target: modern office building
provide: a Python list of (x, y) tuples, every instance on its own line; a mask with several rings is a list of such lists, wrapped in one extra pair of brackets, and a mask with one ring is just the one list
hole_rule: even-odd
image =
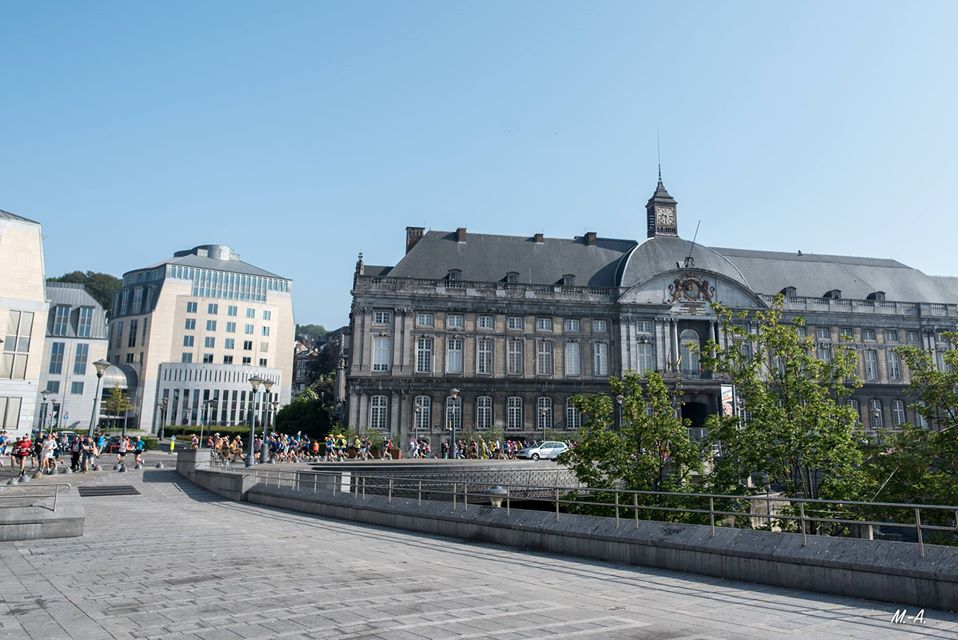
[(407, 436), (413, 433), (438, 439), (449, 425), (469, 431), (495, 430), (523, 437), (541, 437), (546, 430), (576, 430), (581, 420), (570, 399), (580, 393), (608, 392), (608, 376), (657, 370), (684, 389), (682, 413), (699, 430), (708, 414), (720, 411), (731, 389), (700, 368), (696, 350), (710, 338), (728, 344), (710, 304), (714, 301), (737, 310), (766, 309), (776, 294), (784, 294), (787, 317), (803, 316), (821, 357), (828, 358), (833, 345), (846, 338), (860, 354), (860, 373), (865, 383), (852, 400), (868, 428), (891, 427), (910, 421), (921, 423), (906, 397), (909, 374), (893, 347), (913, 343), (940, 355), (948, 346), (941, 333), (958, 327), (958, 278), (929, 276), (896, 260), (703, 247), (680, 237), (677, 204), (660, 180), (646, 207), (645, 240), (608, 239), (591, 232), (572, 239), (471, 234), (464, 227), (451, 232), (406, 227), (406, 253), (394, 266), (368, 266), (360, 255), (354, 278), (345, 391), (349, 426)]
[[(124, 273), (122, 289), (116, 294), (109, 324), (109, 361), (131, 367), (138, 380), (133, 400), (141, 429), (158, 431), (160, 424), (198, 424), (229, 425), (246, 423), (254, 397), (249, 380), (255, 376), (271, 381), (270, 397), (281, 406), (289, 402), (293, 372), (294, 323), (290, 280), (244, 262), (228, 245), (203, 245), (175, 253), (169, 260)], [(262, 387), (257, 395), (259, 404), (264, 394)]]
[(15, 214), (0, 210), (0, 326), (3, 330), (0, 347), (0, 429), (12, 434), (28, 434), (34, 424), (48, 310), (45, 291), (44, 260), (41, 227), (39, 223)]
[[(84, 288), (82, 284), (63, 283), (48, 281), (46, 287), (50, 310), (47, 323), (38, 397), (39, 409), (36, 413), (34, 427), (45, 430), (52, 428), (85, 431), (89, 428), (95, 401), (97, 384), (96, 370), (92, 363), (107, 358), (107, 324), (104, 309)], [(105, 382), (101, 386), (105, 392), (113, 385), (113, 375), (105, 376)]]

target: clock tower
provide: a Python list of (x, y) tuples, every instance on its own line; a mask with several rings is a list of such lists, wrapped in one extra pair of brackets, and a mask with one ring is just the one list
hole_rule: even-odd
[(647, 236), (651, 238), (655, 236), (677, 236), (677, 213), (676, 208), (677, 202), (668, 192), (663, 184), (660, 169), (657, 188), (647, 203)]

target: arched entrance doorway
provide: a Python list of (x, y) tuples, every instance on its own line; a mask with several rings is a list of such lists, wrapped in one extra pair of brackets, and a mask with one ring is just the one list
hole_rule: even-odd
[(704, 432), (705, 422), (708, 415), (708, 409), (706, 404), (701, 402), (688, 402), (682, 405), (681, 412), (682, 418), (690, 421), (689, 428), (696, 430), (689, 432), (697, 439), (704, 436)]

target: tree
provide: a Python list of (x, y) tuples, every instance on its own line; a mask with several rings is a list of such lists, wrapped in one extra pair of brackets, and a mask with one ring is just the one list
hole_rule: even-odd
[[(104, 404), (107, 413), (115, 418), (124, 414), (133, 407), (125, 391), (117, 384), (111, 389), (110, 394)], [(125, 420), (124, 422), (124, 430), (125, 428)]]
[(109, 274), (90, 271), (73, 271), (58, 277), (49, 279), (55, 282), (74, 283), (82, 284), (91, 296), (108, 312), (112, 307), (114, 295), (122, 286), (122, 280)]
[(814, 342), (797, 331), (805, 323), (800, 317), (790, 325), (782, 319), (783, 297), (778, 295), (768, 310), (735, 314), (720, 305), (715, 305), (721, 326), (730, 343), (725, 347), (710, 339), (702, 353), (703, 368), (727, 379), (734, 385), (740, 406), (739, 415), (710, 416), (706, 423), (710, 440), (720, 444), (721, 455), (714, 458), (709, 480), (712, 490), (718, 493), (738, 494), (743, 492), (743, 481), (752, 474), (758, 474), (770, 485), (793, 497), (855, 499), (862, 496), (865, 479), (861, 471), (862, 453), (859, 445), (864, 441), (856, 412), (845, 402), (852, 390), (861, 384), (856, 374), (856, 355), (847, 346), (836, 345), (829, 362), (816, 357)]
[(319, 380), (294, 398), (290, 403), (278, 411), (275, 417), (275, 427), (278, 432), (293, 433), (300, 431), (312, 437), (320, 437), (328, 433), (332, 425), (332, 410), (335, 405), (332, 394), (332, 381), (330, 376), (325, 376)]
[(322, 325), (312, 324), (301, 325), (296, 324), (296, 338), (307, 338), (315, 342), (324, 337), (328, 332)]
[(677, 415), (675, 396), (668, 388), (661, 374), (653, 372), (645, 379), (634, 373), (628, 373), (622, 378), (610, 378), (610, 388), (621, 404), (621, 425), (616, 428), (615, 407), (611, 396), (603, 394), (576, 397), (573, 402), (584, 418), (577, 445), (563, 453), (559, 460), (569, 466), (579, 480), (587, 486), (598, 488), (617, 488), (658, 491), (688, 491), (691, 474), (702, 470), (702, 456), (700, 448), (688, 435), (688, 422)]

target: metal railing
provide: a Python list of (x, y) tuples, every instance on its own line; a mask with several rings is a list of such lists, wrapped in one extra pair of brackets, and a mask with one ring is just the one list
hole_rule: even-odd
[[(386, 496), (389, 502), (395, 499), (415, 500), (419, 506), (423, 500), (451, 501), (454, 508), (491, 503), (490, 488), (498, 486), (505, 490), (502, 500), (508, 514), (514, 500), (548, 505), (558, 521), (563, 513), (583, 513), (613, 517), (618, 528), (623, 520), (632, 520), (637, 529), (641, 520), (708, 524), (714, 537), (717, 528), (751, 528), (800, 533), (804, 547), (809, 536), (851, 537), (841, 534), (878, 527), (914, 532), (920, 556), (925, 557), (925, 532), (940, 532), (958, 537), (958, 506), (794, 498), (771, 494), (743, 495), (672, 492), (565, 486), (518, 485), (489, 482), (370, 474), (353, 471), (289, 471), (257, 467), (245, 468), (234, 466), (232, 470), (252, 475), (259, 484), (306, 493), (350, 494), (360, 500), (370, 495)], [(907, 513), (907, 519), (881, 519), (881, 514), (891, 512)], [(765, 511), (755, 510), (764, 505)]]
[[(27, 488), (18, 486), (4, 487), (0, 494), (0, 508), (9, 508), (21, 506), (41, 506), (55, 512), (57, 504), (57, 498), (61, 492), (59, 488), (66, 487), (64, 493), (70, 491), (73, 486), (69, 483), (53, 483), (49, 484), (38, 484)], [(27, 505), (19, 504), (21, 502), (28, 499), (43, 498), (52, 498), (53, 498), (52, 506), (31, 504)], [(18, 504), (5, 504), (5, 502), (18, 502)], [(41, 490), (49, 490), (53, 490), (44, 492)]]

